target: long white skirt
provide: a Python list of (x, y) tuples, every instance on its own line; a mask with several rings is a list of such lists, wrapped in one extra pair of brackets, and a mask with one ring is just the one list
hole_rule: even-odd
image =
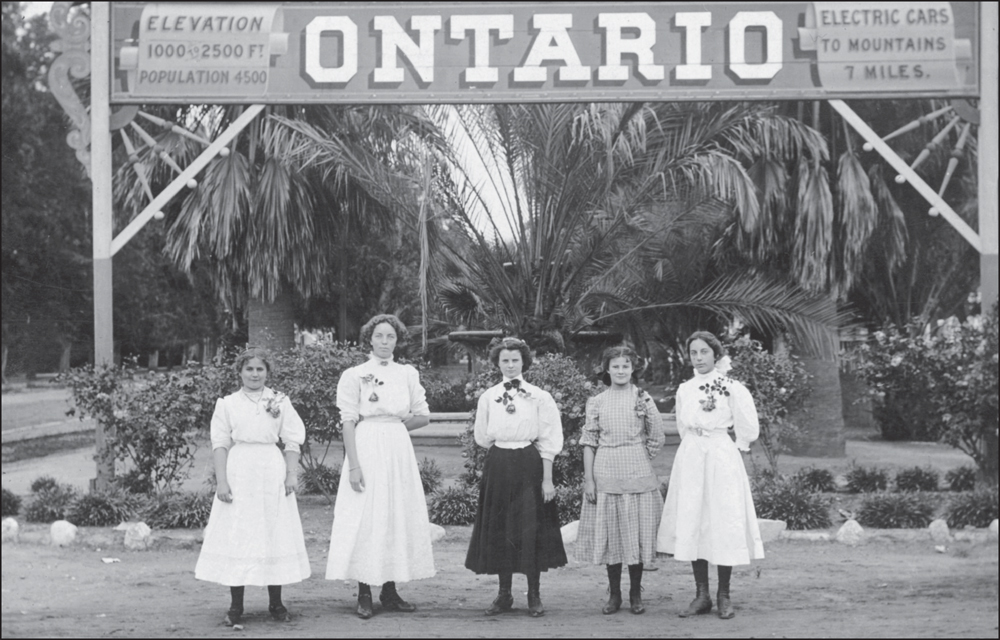
[(435, 573), (429, 523), (425, 498), (412, 443), (404, 425), (400, 422), (382, 422), (366, 420), (357, 425), (355, 439), (357, 453), (364, 479), (364, 491), (356, 493), (350, 485), (348, 464), (343, 465), (335, 506), (326, 576), (330, 580), (354, 580), (376, 586), (389, 581), (403, 582), (433, 577)]
[(657, 551), (670, 554), (680, 561), (706, 560), (717, 565), (732, 566), (749, 564), (751, 559), (763, 559), (764, 553), (748, 478), (742, 458), (735, 444), (724, 431), (705, 436), (690, 433), (683, 438), (675, 457), (657, 540)]
[(229, 451), (227, 462), (227, 476), (234, 500), (228, 504), (215, 497), (200, 554), (195, 569), (195, 578), (230, 586), (261, 586), (297, 583), (309, 577), (311, 573), (295, 493), (285, 496), (286, 465), (281, 451), (273, 444), (255, 444), (237, 443)]

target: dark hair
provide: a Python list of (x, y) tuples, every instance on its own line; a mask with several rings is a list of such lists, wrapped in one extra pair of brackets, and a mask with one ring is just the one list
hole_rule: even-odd
[(704, 341), (713, 351), (716, 362), (725, 355), (725, 351), (719, 339), (712, 333), (705, 331), (695, 331), (687, 340), (685, 346), (686, 352), (685, 356), (690, 360), (690, 346), (693, 341), (698, 340)]
[(602, 353), (602, 371), (600, 377), (601, 381), (607, 386), (611, 386), (611, 379), (609, 371), (610, 362), (612, 359), (621, 357), (628, 358), (632, 365), (633, 370), (631, 376), (633, 382), (636, 382), (645, 369), (647, 363), (645, 359), (641, 357), (630, 347), (623, 345), (609, 347)]
[(260, 359), (264, 364), (269, 376), (272, 371), (272, 367), (269, 353), (262, 347), (252, 346), (248, 346), (236, 359), (234, 363), (234, 368), (238, 376), (247, 362), (254, 358)]
[(514, 337), (505, 337), (492, 340), (489, 346), (489, 359), (495, 366), (499, 367), (499, 358), (501, 350), (518, 351), (521, 353), (523, 364), (522, 372), (527, 371), (533, 361), (531, 352), (529, 346), (524, 341)]
[(378, 314), (372, 318), (361, 327), (359, 338), (359, 344), (363, 347), (370, 346), (372, 335), (375, 328), (380, 324), (385, 323), (390, 325), (395, 330), (397, 339), (397, 346), (401, 346), (407, 343), (408, 333), (406, 325), (402, 323), (397, 316), (390, 314)]

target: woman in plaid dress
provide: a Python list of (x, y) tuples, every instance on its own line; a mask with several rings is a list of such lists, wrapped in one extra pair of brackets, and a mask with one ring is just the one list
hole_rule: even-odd
[(630, 580), (630, 611), (637, 615), (645, 611), (641, 598), (641, 580), (644, 564), (655, 560), (657, 529), (661, 516), (663, 502), (659, 490), (659, 481), (650, 463), (664, 443), (664, 435), (659, 413), (651, 397), (633, 383), (640, 371), (637, 353), (627, 347), (613, 347), (605, 350), (602, 359), (605, 383), (611, 388), (588, 400), (580, 444), (584, 446), (585, 490), (575, 554), (580, 561), (607, 565), (610, 597), (602, 611), (605, 615), (617, 612), (622, 605), (621, 582), (622, 564), (628, 564)]

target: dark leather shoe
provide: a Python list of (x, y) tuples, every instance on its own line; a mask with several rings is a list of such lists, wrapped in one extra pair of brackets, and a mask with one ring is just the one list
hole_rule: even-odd
[(645, 608), (642, 601), (640, 593), (630, 593), (630, 610), (632, 614), (641, 614), (645, 613)]
[(708, 594), (707, 585), (704, 589), (699, 585), (696, 596), (692, 601), (686, 611), (679, 613), (681, 618), (697, 615), (706, 614), (710, 612), (712, 608), (712, 602)]
[(730, 598), (729, 591), (720, 589), (717, 593), (717, 612), (720, 619), (730, 619), (735, 616), (735, 612), (732, 606)]
[(602, 610), (602, 614), (609, 615), (618, 612), (622, 604), (623, 600), (621, 593), (620, 592), (616, 594), (611, 594), (607, 603)]
[(374, 614), (373, 609), (372, 598), (370, 594), (363, 594), (358, 596), (358, 599), (356, 612), (359, 618), (367, 620), (371, 618)]
[(242, 624), (242, 617), (243, 611), (242, 609), (230, 608), (227, 612), (224, 622), (227, 626), (234, 626)]
[(534, 592), (528, 591), (528, 603), (529, 615), (536, 618), (543, 616), (545, 612), (538, 592)]
[(380, 595), (380, 601), (384, 610), (389, 611), (405, 612), (407, 613), (416, 611), (416, 606), (402, 599), (394, 589), (393, 591), (386, 593), (384, 590)]
[(513, 597), (510, 591), (505, 591), (501, 590), (490, 606), (485, 611), (485, 615), (492, 616), (511, 611), (513, 604)]
[(284, 605), (278, 605), (276, 606), (269, 606), (268, 610), (272, 619), (278, 622), (290, 622), (291, 617), (287, 609)]

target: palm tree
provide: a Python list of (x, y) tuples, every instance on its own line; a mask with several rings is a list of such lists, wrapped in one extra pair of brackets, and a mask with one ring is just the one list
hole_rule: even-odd
[[(328, 139), (336, 139), (385, 172), (392, 166), (397, 133), (404, 130), (428, 130), (419, 111), (403, 108), (355, 107), (321, 105), (302, 107), (269, 107), (267, 116), (256, 118), (238, 138), (227, 157), (216, 157), (201, 174), (199, 184), (167, 210), (166, 251), (176, 265), (189, 272), (198, 261), (209, 263), (221, 305), (230, 313), (235, 330), (242, 310), (247, 309), (250, 342), (285, 349), (293, 344), (293, 324), (297, 298), (306, 299), (333, 292), (343, 299), (348, 295), (345, 270), (352, 268), (345, 259), (352, 244), (348, 238), (368, 233), (383, 236), (396, 232), (394, 213), (369, 192), (347, 166), (303, 167), (291, 160), (286, 147), (295, 137), (284, 123), (302, 121)], [(155, 156), (160, 149), (166, 150), (182, 166), (201, 150), (196, 143), (168, 131), (157, 138), (158, 150), (147, 146), (139, 150), (139, 159), (152, 166), (151, 181), (161, 184), (170, 178), (170, 169)], [(193, 107), (167, 114), (210, 139), (238, 114), (235, 108), (213, 109)], [(118, 198), (126, 215), (140, 209), (144, 201), (142, 188), (127, 163), (120, 169)], [(347, 326), (338, 326), (339, 336), (347, 336)], [(344, 312), (338, 324), (346, 325)]]

